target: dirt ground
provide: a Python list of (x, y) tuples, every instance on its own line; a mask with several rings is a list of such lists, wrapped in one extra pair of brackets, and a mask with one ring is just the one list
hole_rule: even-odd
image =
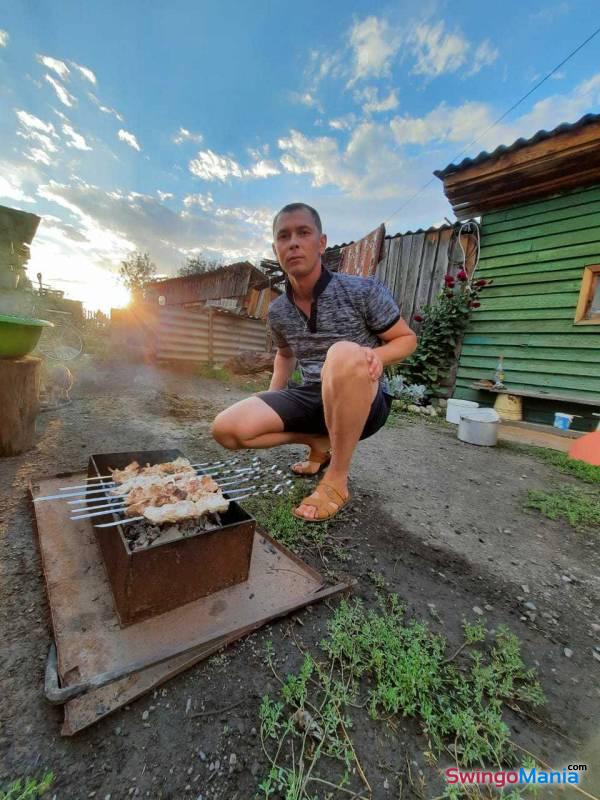
[[(88, 453), (176, 446), (197, 461), (223, 453), (210, 437), (208, 424), (218, 411), (248, 393), (240, 387), (141, 365), (95, 365), (80, 364), (71, 406), (40, 415), (37, 447), (22, 456), (0, 460), (0, 687), (0, 789), (16, 777), (52, 770), (57, 778), (48, 796), (67, 800), (141, 797), (243, 800), (253, 797), (267, 768), (258, 737), (260, 697), (278, 689), (264, 661), (265, 641), (272, 639), (277, 667), (282, 674), (298, 667), (302, 659), (295, 640), (311, 651), (323, 637), (331, 609), (323, 604), (304, 610), (297, 621), (283, 619), (192, 669), (73, 738), (60, 737), (61, 709), (48, 705), (43, 696), (44, 667), (50, 641), (50, 620), (27, 488), (30, 479), (86, 467)], [(317, 552), (303, 551), (304, 559), (319, 570), (357, 578), (354, 595), (375, 603), (375, 575), (406, 602), (409, 613), (427, 619), (453, 643), (460, 642), (462, 618), (474, 619), (480, 611), (489, 630), (505, 622), (521, 639), (526, 662), (537, 667), (548, 702), (538, 722), (516, 715), (508, 719), (515, 742), (554, 766), (575, 762), (588, 763), (587, 792), (600, 793), (600, 743), (594, 739), (600, 717), (600, 664), (592, 653), (599, 641), (600, 537), (597, 532), (575, 532), (568, 524), (522, 510), (522, 499), (527, 489), (548, 487), (558, 481), (555, 468), (513, 448), (477, 448), (459, 442), (452, 427), (403, 417), (359, 446), (351, 473), (352, 504), (329, 529), (350, 555), (349, 561), (321, 561)], [(437, 770), (424, 763), (425, 742), (413, 722), (400, 719), (395, 729), (362, 716), (355, 721), (353, 743), (376, 798), (432, 798), (441, 793)], [(263, 452), (264, 461), (288, 466), (302, 450), (291, 447)], [(231, 711), (219, 710), (240, 702)]]

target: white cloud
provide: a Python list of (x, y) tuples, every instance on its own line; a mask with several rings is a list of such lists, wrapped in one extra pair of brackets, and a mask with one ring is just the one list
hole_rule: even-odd
[(76, 98), (67, 91), (61, 84), (48, 74), (45, 74), (45, 79), (54, 89), (59, 100), (66, 106), (71, 107), (77, 103)]
[(307, 91), (307, 92), (290, 92), (290, 98), (293, 103), (298, 103), (309, 108), (316, 108), (319, 112), (324, 113), (320, 102), (311, 92)]
[(262, 179), (279, 174), (280, 170), (272, 161), (261, 159), (248, 168), (244, 168), (235, 160), (228, 156), (220, 155), (209, 149), (204, 151), (199, 151), (196, 157), (189, 162), (189, 170), (195, 176), (207, 181), (219, 181), (224, 182), (231, 178), (251, 178)]
[(331, 119), (328, 122), (329, 127), (335, 130), (351, 130), (356, 123), (357, 119), (355, 113), (350, 113), (341, 117)]
[(321, 187), (332, 183), (347, 191), (352, 192), (356, 184), (355, 177), (344, 165), (337, 141), (330, 137), (320, 137), (310, 138), (298, 131), (291, 130), (289, 137), (280, 139), (277, 146), (285, 152), (280, 160), (285, 170), (293, 174), (307, 174), (312, 176), (312, 186)]
[(83, 66), (71, 61), (70, 63), (72, 67), (76, 69), (81, 75), (84, 79), (95, 85), (97, 81), (96, 77), (93, 71), (87, 67)]
[(189, 162), (189, 169), (192, 174), (204, 180), (211, 181), (217, 180), (223, 182), (230, 177), (242, 178), (242, 170), (239, 164), (234, 160), (226, 156), (222, 156), (215, 153), (211, 149), (204, 151), (199, 151), (196, 158)]
[(539, 11), (530, 14), (530, 19), (536, 23), (552, 23), (557, 19), (564, 15), (568, 14), (571, 8), (571, 4), (567, 2), (561, 2), (554, 6), (546, 6)]
[(157, 195), (162, 203), (166, 200), (170, 200), (174, 198), (174, 194), (169, 192), (164, 192), (160, 190), (157, 190)]
[(187, 142), (201, 143), (203, 140), (202, 134), (192, 132), (185, 128), (180, 127), (177, 133), (173, 138), (173, 142), (178, 145)]
[(25, 183), (35, 183), (38, 179), (37, 173), (34, 168), (22, 163), (18, 165), (7, 161), (0, 161), (0, 198), (5, 198), (13, 202), (35, 203), (35, 199), (28, 194), (24, 186)]
[(280, 174), (280, 169), (271, 161), (261, 159), (254, 164), (248, 169), (244, 171), (244, 177), (265, 178)]
[(472, 54), (473, 46), (459, 30), (454, 33), (446, 32), (444, 20), (432, 25), (425, 23), (418, 25), (410, 38), (412, 50), (417, 62), (411, 72), (431, 77), (437, 77), (443, 74), (455, 72), (465, 65), (466, 75), (471, 75), (480, 71), (484, 66), (492, 64), (498, 57), (498, 50), (492, 46), (488, 39), (478, 45)]
[(417, 74), (421, 74), (429, 76), (438, 76), (447, 72), (455, 72), (465, 62), (468, 42), (461, 34), (445, 33), (444, 21), (440, 21), (435, 25), (422, 24), (417, 26), (412, 36), (413, 50), (417, 60), (412, 71)]
[[(264, 208), (218, 208), (208, 204), (196, 214), (195, 203), (179, 213), (162, 204), (157, 198), (133, 192), (127, 193), (117, 190), (109, 192), (76, 179), (69, 185), (51, 181), (40, 188), (38, 195), (58, 205), (63, 217), (67, 214), (80, 242), (74, 241), (73, 229), (68, 235), (68, 245), (79, 258), (96, 268), (114, 269), (122, 258), (132, 249), (147, 250), (160, 270), (171, 275), (186, 253), (204, 251), (227, 261), (260, 257), (268, 253), (270, 238), (269, 229), (271, 210)], [(66, 237), (64, 229), (55, 234), (63, 241)]]
[(349, 85), (353, 84), (358, 80), (389, 75), (391, 64), (400, 47), (401, 39), (399, 33), (392, 28), (385, 19), (371, 16), (355, 24), (351, 29), (349, 39), (353, 54), (352, 76)]
[(140, 152), (141, 148), (134, 134), (130, 132), (120, 129), (118, 132), (118, 136), (119, 140), (124, 142), (137, 151)]
[(9, 38), (10, 38), (8, 33), (6, 30), (0, 29), (0, 47), (6, 47), (8, 46)]
[(52, 123), (48, 123), (25, 111), (17, 109), (15, 112), (20, 126), (16, 135), (30, 143), (30, 150), (24, 153), (25, 157), (34, 162), (41, 163), (48, 166), (52, 163), (50, 155), (59, 151), (55, 141), (59, 138)]
[(22, 110), (16, 110), (16, 114), (22, 126), (26, 128), (36, 130), (46, 134), (57, 135), (53, 123), (46, 123), (34, 115)]
[(510, 122), (505, 121), (495, 126), (483, 136), (484, 131), (491, 126), (499, 111), (487, 103), (468, 102), (452, 107), (442, 103), (422, 117), (395, 117), (389, 125), (397, 145), (425, 145), (431, 142), (470, 143), (477, 138), (477, 146), (472, 145), (473, 152), (464, 154), (472, 157), (481, 149), (491, 150), (502, 144), (508, 145), (521, 137), (529, 137), (541, 129), (551, 130), (563, 122), (573, 122), (600, 103), (600, 72), (581, 83), (568, 93), (552, 95), (539, 101), (527, 112)]
[(471, 69), (467, 73), (469, 76), (477, 73), (485, 66), (489, 66), (497, 60), (499, 53), (497, 49), (492, 46), (489, 40), (485, 40), (477, 47)]
[(390, 122), (390, 127), (396, 142), (400, 145), (414, 144), (419, 145), (424, 145), (432, 141), (440, 141), (461, 142), (473, 137), (477, 132), (481, 132), (493, 122), (492, 110), (487, 104), (474, 102), (467, 102), (457, 107), (450, 107), (443, 101), (435, 108), (422, 117), (412, 117), (408, 115), (401, 117), (396, 117)]
[(204, 210), (210, 210), (214, 205), (214, 199), (210, 193), (204, 194), (197, 193), (195, 194), (188, 195), (184, 198), (183, 202), (187, 209), (196, 206), (197, 206)]
[(100, 111), (104, 113), (114, 115), (119, 122), (124, 122), (124, 117), (118, 112), (114, 109), (103, 105), (99, 105)]
[(65, 62), (45, 55), (37, 54), (37, 61), (47, 68), (53, 71), (63, 80), (69, 79), (68, 78), (70, 71)]
[(52, 162), (48, 154), (45, 150), (38, 148), (31, 148), (28, 152), (24, 154), (26, 158), (36, 163), (41, 163), (47, 166), (50, 166)]
[(379, 98), (378, 88), (371, 86), (355, 93), (355, 101), (363, 103), (363, 110), (365, 114), (380, 113), (392, 110), (398, 107), (399, 103), (396, 90), (392, 89), (385, 98)]
[(73, 148), (83, 151), (91, 151), (92, 149), (87, 143), (84, 137), (76, 131), (74, 129), (71, 125), (63, 124), (63, 133), (68, 137), (67, 146)]
[(307, 94), (314, 95), (323, 80), (328, 77), (339, 77), (343, 72), (343, 67), (341, 61), (341, 55), (338, 53), (326, 53), (316, 50), (311, 50), (309, 54), (308, 63), (305, 73), (305, 78), (308, 84)]
[(88, 96), (94, 104), (98, 106), (100, 110), (104, 113), (113, 115), (121, 122), (125, 121), (122, 115), (114, 109), (103, 105), (96, 95), (91, 92), (87, 92)]

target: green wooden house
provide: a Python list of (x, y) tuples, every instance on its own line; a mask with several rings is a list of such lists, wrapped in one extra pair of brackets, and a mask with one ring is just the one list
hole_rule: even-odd
[(574, 124), (562, 125), (550, 132), (540, 131), (529, 140), (524, 139), (436, 172), (459, 220), (481, 217), (481, 255), (476, 278), (493, 279), (493, 284), (482, 292), (481, 307), (475, 310), (464, 339), (457, 374), (454, 396), (490, 405), (494, 402), (494, 395), (473, 386), (482, 380), (492, 379), (501, 354), (504, 358), (505, 383), (510, 393), (523, 396), (525, 419), (549, 423), (557, 410), (582, 415), (573, 428), (592, 429), (598, 421), (591, 414), (600, 411), (600, 115), (587, 115)]

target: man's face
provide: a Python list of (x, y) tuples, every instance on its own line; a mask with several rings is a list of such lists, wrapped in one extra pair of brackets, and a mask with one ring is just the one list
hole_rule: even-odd
[(311, 214), (303, 209), (294, 212), (281, 214), (278, 219), (274, 233), (273, 251), (280, 265), (285, 273), (293, 277), (300, 278), (310, 274), (320, 263), (320, 258), (326, 249), (327, 239), (324, 234), (320, 234)]

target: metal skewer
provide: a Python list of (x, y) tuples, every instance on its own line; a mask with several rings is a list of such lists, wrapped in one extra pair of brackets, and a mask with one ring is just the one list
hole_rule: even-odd
[[(105, 515), (110, 512), (119, 513), (126, 510), (128, 507), (125, 503), (115, 506), (107, 507), (103, 510), (92, 513), (81, 514), (75, 516), (71, 516), (70, 520), (81, 520)], [(234, 492), (240, 492), (249, 491), (257, 488), (257, 485), (249, 485), (241, 488), (229, 490), (227, 493), (228, 495)]]
[[(272, 493), (275, 494), (282, 494), (285, 486), (291, 485), (294, 481), (289, 480), (263, 490), (253, 491), (248, 494), (233, 499), (237, 501), (253, 496)], [(115, 527), (119, 525), (124, 525), (133, 522), (146, 520), (146, 517), (142, 515), (108, 523), (93, 525), (97, 528), (106, 528)]]
[[(111, 502), (103, 504), (89, 507), (86, 509), (72, 509), (73, 513), (70, 520), (78, 520), (90, 518), (103, 515), (112, 511), (117, 512), (127, 509), (128, 504), (124, 502), (115, 504)], [(227, 493), (238, 491), (244, 491), (255, 488), (255, 486), (245, 486), (235, 489), (229, 489)], [(238, 480), (219, 485), (219, 489), (238, 485)], [(247, 476), (242, 480), (250, 480), (252, 476)], [(133, 505), (140, 503), (147, 502), (142, 499)]]
[[(114, 495), (109, 498), (98, 498), (98, 500), (102, 499), (105, 501), (97, 505), (89, 506), (85, 509), (77, 508), (71, 509), (71, 513), (79, 513), (82, 511), (90, 512), (104, 509), (108, 511), (116, 507), (114, 503), (128, 496), (128, 493), (121, 495)], [(260, 468), (257, 468), (240, 477), (243, 480), (248, 480), (252, 478), (260, 476)], [(278, 465), (274, 465), (266, 471), (274, 476), (279, 475), (283, 475), (283, 471), (280, 469), (275, 470)], [(219, 489), (238, 484), (238, 479), (228, 482), (219, 484)], [(86, 499), (69, 501), (69, 505), (86, 503)], [(143, 498), (136, 502), (144, 502)], [(75, 519), (78, 517), (72, 516), (71, 519)]]
[[(112, 475), (103, 475), (101, 476), (92, 476), (85, 479), (88, 483), (82, 485), (65, 487), (60, 487), (58, 491), (71, 491), (75, 489), (95, 488), (89, 486), (92, 481), (102, 481), (109, 479), (112, 484), (119, 485), (112, 479)], [(240, 461), (238, 456), (227, 461), (219, 462), (208, 462), (188, 465), (196, 470), (204, 467), (212, 468), (216, 465), (222, 464), (229, 465)], [(132, 474), (130, 478), (140, 477), (142, 476), (139, 474)], [(155, 477), (160, 477), (164, 476), (159, 473)], [(169, 473), (164, 473), (165, 477)], [(177, 475), (179, 473), (173, 473), (173, 475)]]
[[(78, 498), (82, 497), (86, 498), (92, 495), (99, 494), (104, 494), (113, 487), (106, 486), (99, 488), (95, 488), (82, 491), (78, 491), (71, 493), (66, 492), (62, 494), (43, 496), (34, 498), (34, 502), (60, 499), (60, 500), (74, 497)], [(238, 472), (244, 472), (254, 469), (254, 467), (250, 467), (239, 470), (227, 470), (223, 471), (216, 469), (195, 474), (199, 477), (203, 475), (214, 476), (220, 474), (224, 476)], [(186, 473), (173, 475), (172, 480), (179, 480), (186, 477)], [(260, 462), (256, 457), (251, 463), (255, 465)], [(228, 462), (222, 462), (222, 465), (226, 465)]]
[[(246, 473), (251, 474), (260, 471), (262, 465), (255, 459), (250, 467), (224, 471), (220, 473), (223, 478), (232, 475), (241, 476)], [(94, 490), (83, 496), (80, 494), (74, 495), (80, 499), (71, 500), (67, 500), (67, 505), (77, 505), (89, 502), (89, 494), (102, 494), (101, 490)], [(110, 501), (128, 496), (130, 490), (122, 494), (110, 494), (104, 493), (106, 498)], [(214, 477), (219, 475), (218, 471), (212, 475), (207, 476)], [(69, 495), (64, 495), (57, 499), (69, 497)], [(94, 499), (102, 500), (105, 497), (99, 497)], [(201, 474), (196, 477), (202, 477)]]

